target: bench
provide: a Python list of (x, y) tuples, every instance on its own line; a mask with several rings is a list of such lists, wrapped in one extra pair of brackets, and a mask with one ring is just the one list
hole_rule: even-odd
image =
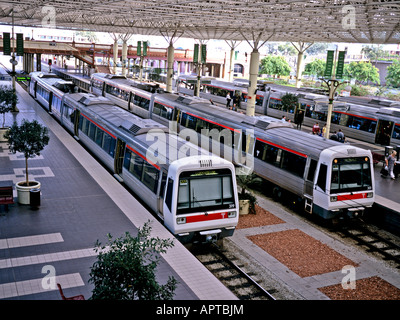
[(62, 298), (62, 300), (85, 300), (84, 296), (83, 295), (79, 295), (70, 297), (65, 297), (65, 296), (62, 289), (61, 285), (58, 283), (57, 282), (58, 289)]
[(8, 205), (10, 204), (14, 204), (13, 191), (13, 187), (11, 186), (3, 186), (5, 187), (0, 187), (0, 205), (5, 205), (6, 212), (7, 210), (8, 212)]

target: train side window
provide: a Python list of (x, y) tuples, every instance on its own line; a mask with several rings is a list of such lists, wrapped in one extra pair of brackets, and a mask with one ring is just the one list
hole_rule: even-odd
[(400, 139), (400, 124), (395, 124), (392, 137), (394, 139)]
[(145, 162), (143, 168), (143, 178), (142, 180), (145, 186), (146, 186), (154, 193), (158, 192), (157, 191), (159, 176), (159, 170), (151, 165), (150, 163)]
[(315, 171), (317, 166), (317, 161), (313, 159), (311, 159), (311, 160), (308, 172), (307, 179), (307, 180), (311, 181), (315, 181), (314, 180)]
[(160, 194), (159, 194), (161, 198), (164, 198), (165, 184), (166, 186), (167, 178), (167, 173), (163, 171), (162, 174), (160, 189)]
[(173, 188), (174, 180), (170, 178), (168, 178), (167, 190), (165, 202), (170, 211), (172, 211), (172, 202)]
[(320, 168), (317, 183), (318, 186), (324, 191), (326, 191), (326, 187), (327, 171), (327, 166), (321, 163)]

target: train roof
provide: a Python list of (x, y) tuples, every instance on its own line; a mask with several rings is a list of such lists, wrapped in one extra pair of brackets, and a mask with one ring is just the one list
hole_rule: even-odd
[(136, 88), (152, 93), (162, 93), (163, 91), (159, 84), (152, 82), (142, 82), (127, 78), (125, 76), (117, 75), (102, 73), (96, 73), (91, 76), (94, 78), (102, 78), (108, 81), (108, 83), (113, 83), (116, 85), (125, 87), (127, 89)]
[(152, 129), (159, 129), (164, 132), (168, 132), (168, 128), (150, 119), (143, 119), (117, 106), (107, 98), (89, 93), (75, 93), (64, 96), (66, 101), (71, 100), (82, 105), (98, 115), (104, 120), (116, 127), (124, 129), (125, 131), (134, 136), (146, 133)]
[(151, 119), (143, 119), (124, 109), (117, 106), (106, 98), (89, 93), (75, 93), (73, 94), (67, 94), (64, 96), (67, 103), (72, 101), (79, 105), (81, 109), (87, 111), (95, 116), (94, 120), (111, 132), (120, 137), (129, 145), (137, 150), (143, 155), (149, 156), (149, 160), (154, 163), (158, 162), (161, 165), (166, 165), (175, 160), (188, 155), (210, 155), (211, 153), (202, 149), (195, 145), (179, 137), (173, 133), (169, 134), (169, 128)]
[(171, 103), (175, 106), (186, 107), (185, 111), (190, 112), (190, 109), (196, 109), (196, 115), (202, 117), (206, 117), (212, 121), (225, 125), (233, 129), (239, 129), (239, 127), (245, 126), (246, 128), (253, 127), (253, 126), (264, 130), (282, 126), (287, 127), (292, 127), (292, 124), (287, 122), (283, 122), (275, 118), (269, 117), (253, 117), (237, 112), (212, 105), (208, 100), (202, 98), (189, 96), (179, 96), (175, 94), (166, 93), (156, 97), (156, 101), (162, 101)]

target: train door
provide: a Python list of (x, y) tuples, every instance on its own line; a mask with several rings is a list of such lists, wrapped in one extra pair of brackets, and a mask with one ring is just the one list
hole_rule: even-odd
[(48, 104), (48, 108), (50, 115), (52, 112), (52, 104), (53, 96), (53, 92), (50, 91), (49, 96)]
[(167, 179), (167, 171), (164, 169), (162, 169), (160, 187), (158, 195), (158, 213), (161, 218), (163, 218), (163, 207), (164, 201), (165, 187)]
[(80, 110), (76, 109), (75, 109), (73, 114), (74, 132), (74, 138), (78, 140), (79, 140), (79, 128), (80, 114)]
[(393, 129), (394, 123), (394, 122), (383, 120), (379, 120), (376, 132), (375, 143), (387, 146), (390, 145), (390, 141)]
[(118, 137), (117, 140), (115, 153), (114, 160), (114, 176), (119, 180), (121, 180), (122, 169), (123, 169), (124, 154), (126, 143), (120, 139)]
[(131, 104), (134, 98), (133, 95), (135, 94), (131, 92), (129, 92), (128, 105), (128, 109), (129, 111), (133, 110), (131, 108)]
[[(329, 204), (328, 202), (327, 189), (328, 166), (324, 163), (320, 163), (316, 173), (316, 177), (314, 179), (314, 190), (313, 194), (312, 205), (310, 213), (316, 212), (315, 210), (320, 210), (323, 208), (327, 208)], [(323, 212), (317, 212), (321, 215), (323, 215)], [(306, 211), (307, 209), (307, 202), (306, 204)]]

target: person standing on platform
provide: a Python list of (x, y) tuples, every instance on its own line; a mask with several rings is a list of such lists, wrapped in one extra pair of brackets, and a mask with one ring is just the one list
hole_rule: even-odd
[(228, 91), (226, 98), (227, 101), (226, 106), (229, 110), (230, 107), (231, 99), (230, 93)]
[(316, 122), (313, 127), (312, 132), (314, 135), (319, 135), (320, 131), (320, 128), (318, 122)]
[(393, 181), (395, 178), (394, 171), (394, 167), (396, 164), (396, 157), (397, 153), (394, 149), (391, 154), (386, 159), (386, 166), (388, 167), (388, 171), (391, 178)]
[(340, 128), (337, 134), (338, 140), (338, 141), (343, 143), (345, 142), (345, 138), (344, 134), (341, 130)]
[(301, 110), (296, 114), (295, 118), (295, 122), (297, 126), (298, 127), (296, 128), (301, 130), (301, 128), (304, 118), (304, 114), (302, 110)]

